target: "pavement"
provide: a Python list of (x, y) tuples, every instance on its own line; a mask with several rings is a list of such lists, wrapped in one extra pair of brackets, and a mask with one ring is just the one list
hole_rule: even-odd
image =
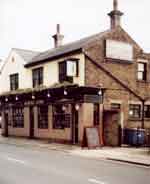
[(9, 137), (8, 138), (0, 136), (0, 144), (5, 144), (14, 145), (22, 147), (26, 147), (39, 148), (51, 150), (59, 151), (67, 153), (71, 155), (75, 155), (77, 156), (89, 158), (94, 159), (101, 159), (112, 160), (120, 162), (125, 162), (133, 164), (142, 165), (148, 167), (150, 167), (150, 149), (143, 147), (145, 148), (136, 148), (124, 146), (125, 147), (103, 147), (91, 150), (86, 148), (82, 149), (81, 147), (75, 145), (71, 145), (52, 143), (51, 141), (51, 143), (46, 140), (33, 140), (25, 138), (21, 138)]

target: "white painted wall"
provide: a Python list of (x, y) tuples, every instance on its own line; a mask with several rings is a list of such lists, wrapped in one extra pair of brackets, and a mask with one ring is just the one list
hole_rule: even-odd
[[(32, 82), (31, 79), (31, 75), (28, 75), (29, 72), (28, 72), (26, 68), (24, 68), (24, 64), (25, 62), (22, 57), (21, 57), (13, 50), (12, 50), (9, 55), (7, 59), (4, 64), (4, 68), (3, 66), (0, 76), (0, 93), (1, 93), (5, 92), (10, 91), (10, 81), (9, 77), (11, 74), (18, 73), (19, 75), (19, 87), (20, 89), (27, 88), (31, 87)], [(15, 60), (12, 63), (12, 58), (13, 56)]]
[[(17, 73), (19, 74), (19, 89), (33, 88), (32, 87), (32, 70), (33, 68), (37, 68), (41, 66), (43, 66), (44, 78), (44, 86), (50, 86), (54, 84), (59, 82), (58, 79), (59, 74), (58, 71), (58, 62), (62, 61), (65, 59), (67, 59), (67, 57), (64, 57), (60, 59), (51, 61), (46, 63), (41, 64), (31, 68), (25, 68), (24, 66), (25, 62), (22, 57), (17, 54), (13, 49), (5, 62), (5, 64), (0, 75), (0, 93), (6, 92), (10, 91), (10, 80), (9, 76), (12, 74)], [(74, 58), (78, 58), (79, 60), (79, 75), (78, 77), (74, 77), (74, 83), (81, 85), (84, 85), (85, 83), (85, 59), (83, 54), (77, 54), (70, 57)], [(12, 62), (12, 57), (16, 58), (14, 62)]]
[(58, 83), (59, 82), (59, 78), (58, 63), (65, 60), (66, 59), (72, 58), (76, 58), (79, 59), (79, 75), (78, 77), (74, 77), (74, 78), (73, 82), (80, 85), (80, 86), (85, 84), (85, 59), (83, 54), (76, 54), (69, 57), (63, 57), (59, 59), (48, 62), (47, 63), (38, 65), (33, 67), (29, 69), (30, 73), (32, 72), (32, 69), (37, 68), (41, 66), (44, 68), (44, 85), (46, 86), (50, 86), (54, 84), (54, 83)]

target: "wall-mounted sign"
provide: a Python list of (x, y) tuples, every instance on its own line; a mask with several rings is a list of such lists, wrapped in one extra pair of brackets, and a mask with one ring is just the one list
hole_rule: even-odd
[(106, 58), (115, 59), (127, 61), (132, 61), (133, 59), (133, 46), (131, 44), (119, 41), (111, 40), (106, 40)]
[(69, 61), (68, 59), (67, 64), (67, 76), (70, 77), (75, 77), (77, 74), (77, 62), (75, 61), (70, 61), (72, 60)]

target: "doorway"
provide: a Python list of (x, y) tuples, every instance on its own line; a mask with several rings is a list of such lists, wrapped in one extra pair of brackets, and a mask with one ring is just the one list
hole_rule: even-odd
[(31, 138), (34, 138), (34, 108), (32, 105), (30, 108), (30, 130), (29, 135), (30, 133), (29, 137)]
[(4, 114), (4, 131), (3, 135), (6, 137), (8, 137), (8, 113), (6, 111)]
[(120, 142), (119, 129), (119, 113), (116, 111), (104, 111), (103, 124), (104, 132), (103, 130), (104, 134), (104, 145), (107, 146), (119, 146)]
[(74, 144), (78, 144), (79, 142), (79, 126), (78, 128), (79, 124), (79, 119), (78, 121), (79, 117), (79, 114), (77, 110), (75, 109), (75, 105), (72, 105), (72, 143)]

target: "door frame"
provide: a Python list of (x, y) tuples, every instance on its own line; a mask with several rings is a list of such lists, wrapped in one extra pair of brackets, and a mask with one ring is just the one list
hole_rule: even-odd
[(29, 121), (30, 119), (29, 124), (29, 138), (33, 139), (34, 137), (34, 127), (35, 129), (34, 122), (34, 106), (30, 106), (29, 109)]
[(4, 112), (4, 131), (3, 135), (6, 137), (8, 137), (8, 125), (9, 117), (9, 113), (8, 112)]
[(75, 104), (72, 104), (72, 112), (71, 127), (71, 140), (72, 144), (78, 144), (79, 142), (79, 114), (78, 110), (75, 109)]

